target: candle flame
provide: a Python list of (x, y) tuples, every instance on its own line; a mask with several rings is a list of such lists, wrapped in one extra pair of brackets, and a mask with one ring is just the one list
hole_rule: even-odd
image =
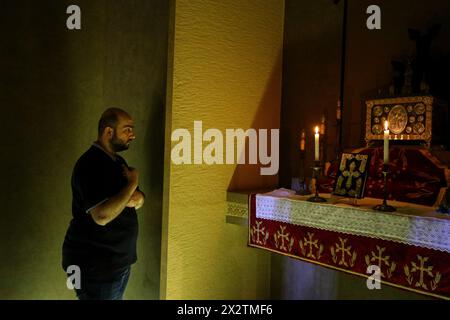
[(319, 132), (319, 128), (317, 125), (315, 128), (315, 134), (318, 134)]
[(385, 121), (385, 131), (388, 131), (388, 121)]

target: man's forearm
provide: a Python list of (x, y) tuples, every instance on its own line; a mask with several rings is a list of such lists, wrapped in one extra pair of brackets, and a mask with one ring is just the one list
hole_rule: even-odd
[(127, 207), (131, 207), (136, 209), (137, 210), (142, 207), (143, 203), (144, 205), (144, 200), (145, 196), (142, 191), (138, 190), (136, 190), (131, 197), (128, 203), (127, 202)]
[(90, 212), (93, 218), (96, 223), (103, 226), (115, 219), (123, 210), (126, 206), (137, 187), (137, 183), (128, 183), (119, 193), (114, 196), (110, 198), (105, 202), (91, 210)]

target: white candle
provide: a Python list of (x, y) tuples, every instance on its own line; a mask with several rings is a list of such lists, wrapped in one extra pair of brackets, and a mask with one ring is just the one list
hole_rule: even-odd
[(315, 128), (315, 161), (319, 161), (319, 128), (317, 125)]
[(389, 161), (389, 134), (388, 121), (385, 121), (384, 139), (384, 164), (386, 164), (387, 165)]

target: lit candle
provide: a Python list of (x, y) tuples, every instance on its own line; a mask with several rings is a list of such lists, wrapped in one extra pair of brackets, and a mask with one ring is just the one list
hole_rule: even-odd
[(387, 165), (389, 161), (389, 133), (388, 121), (385, 121), (384, 139), (384, 164), (386, 164)]
[(317, 125), (315, 128), (315, 161), (319, 161), (319, 128)]
[(320, 128), (320, 134), (324, 135), (325, 133), (325, 116), (322, 116)]
[(305, 143), (306, 137), (305, 130), (302, 130), (301, 134), (300, 149), (301, 151), (305, 151)]

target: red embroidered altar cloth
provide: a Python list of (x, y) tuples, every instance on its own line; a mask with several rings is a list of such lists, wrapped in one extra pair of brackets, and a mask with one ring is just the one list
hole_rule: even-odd
[(398, 213), (385, 213), (371, 210), (372, 205), (380, 201), (375, 199), (365, 199), (360, 201), (358, 207), (341, 204), (329, 204), (336, 200), (331, 199), (325, 204), (312, 203), (305, 201), (305, 197), (291, 195), (283, 197), (269, 193), (249, 196), (249, 246), (267, 250), (315, 264), (365, 277), (370, 276), (366, 272), (369, 265), (380, 266), (382, 283), (431, 296), (450, 300), (450, 217), (432, 212), (432, 208), (397, 202), (390, 202), (398, 208)]

